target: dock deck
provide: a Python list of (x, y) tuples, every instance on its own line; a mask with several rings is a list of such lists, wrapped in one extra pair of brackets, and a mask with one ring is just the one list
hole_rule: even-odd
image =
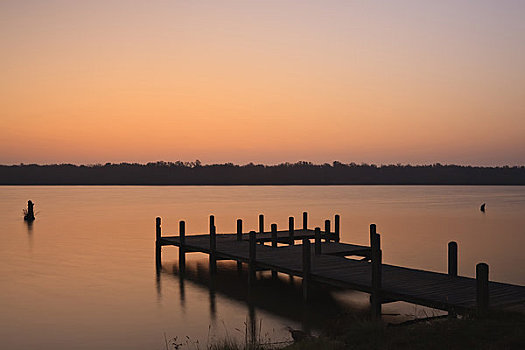
[[(233, 260), (239, 263), (247, 263), (252, 271), (264, 269), (304, 278), (302, 283), (318, 283), (370, 293), (379, 300), (379, 311), (381, 303), (396, 301), (402, 301), (458, 313), (479, 310), (484, 304), (491, 309), (503, 309), (525, 303), (525, 287), (516, 285), (488, 281), (488, 265), (486, 272), (486, 281), (483, 281), (483, 265), (477, 279), (459, 276), (448, 273), (441, 273), (385, 264), (381, 263), (381, 255), (379, 247), (357, 245), (337, 242), (339, 234), (328, 230), (317, 236), (314, 230), (295, 230), (292, 241), (288, 231), (274, 231), (272, 240), (272, 232), (227, 234), (213, 234), (214, 238), (209, 234), (182, 236), (162, 236), (157, 241), (158, 246), (171, 245), (181, 247), (180, 259), (184, 259), (184, 254), (190, 252), (200, 252), (210, 255), (210, 263), (220, 260)], [(315, 239), (316, 249), (305, 249), (304, 244), (311, 245), (309, 239)], [(377, 258), (373, 251), (379, 251), (379, 266)], [(374, 224), (374, 231), (370, 236), (377, 235)], [(271, 241), (273, 246), (263, 244)], [(254, 242), (249, 242), (252, 234)], [(295, 244), (296, 239), (303, 244)]]

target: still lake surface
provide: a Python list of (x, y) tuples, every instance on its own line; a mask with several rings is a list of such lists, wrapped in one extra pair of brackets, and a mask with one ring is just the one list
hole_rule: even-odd
[[(245, 231), (257, 228), (258, 214), (265, 213), (266, 231), (273, 222), (281, 229), (287, 228), (289, 216), (296, 216), (296, 226), (301, 225), (301, 212), (309, 211), (309, 227), (321, 226), (335, 214), (341, 214), (341, 241), (368, 245), (368, 226), (374, 222), (382, 236), (383, 262), (444, 272), (446, 268), (447, 243), (453, 239), (459, 243), (459, 275), (474, 276), (476, 262), (489, 263), (491, 280), (525, 285), (525, 187), (427, 186), (229, 186), (219, 187), (197, 186), (0, 186), (0, 341), (2, 349), (165, 349), (165, 338), (199, 343), (202, 349), (210, 339), (227, 336), (244, 339), (247, 324), (255, 319), (260, 337), (276, 341), (291, 339), (285, 327), (318, 329), (339, 311), (351, 312), (366, 309), (368, 295), (361, 293), (325, 290), (321, 302), (307, 308), (300, 301), (300, 278), (291, 282), (287, 275), (274, 282), (264, 273), (257, 291), (248, 292), (244, 276), (239, 276), (231, 262), (220, 262), (218, 274), (211, 290), (206, 255), (189, 254), (186, 279), (177, 275), (177, 247), (163, 247), (163, 271), (157, 275), (154, 264), (155, 216), (162, 217), (163, 234), (178, 234), (178, 220), (186, 220), (187, 234), (208, 232), (208, 215), (215, 214), (218, 233), (235, 232), (235, 219), (243, 218)], [(399, 302), (386, 305), (383, 310), (395, 317), (419, 317), (434, 311)], [(35, 204), (37, 220), (30, 227), (22, 220), (22, 210), (30, 198)], [(478, 209), (485, 201), (487, 210), (484, 214)]]

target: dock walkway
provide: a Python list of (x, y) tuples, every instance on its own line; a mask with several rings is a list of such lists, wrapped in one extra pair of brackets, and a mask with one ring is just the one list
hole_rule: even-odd
[[(488, 281), (488, 266), (482, 263), (477, 266), (477, 278), (457, 276), (457, 245), (453, 244), (449, 245), (449, 273), (441, 273), (391, 265), (382, 263), (379, 236), (375, 231), (375, 225), (371, 225), (371, 247), (337, 242), (339, 238), (339, 232), (330, 232), (329, 226), (325, 232), (305, 229), (294, 230), (292, 239), (289, 231), (279, 231), (255, 233), (215, 234), (215, 225), (210, 226), (210, 234), (185, 236), (183, 224), (180, 236), (157, 236), (157, 248), (167, 245), (179, 246), (180, 250), (180, 267), (184, 268), (184, 254), (190, 252), (200, 252), (210, 255), (210, 264), (214, 264), (218, 260), (233, 260), (242, 263), (247, 263), (251, 270), (269, 270), (303, 278), (303, 289), (306, 297), (309, 282), (313, 282), (370, 293), (375, 315), (380, 315), (380, 305), (386, 302), (403, 301), (456, 313), (469, 312), (475, 310), (482, 311), (486, 309), (502, 309), (525, 302), (525, 287), (516, 285)], [(310, 239), (315, 240), (314, 249), (310, 249)], [(160, 221), (156, 234), (160, 232)], [(294, 244), (300, 240), (303, 244)], [(264, 245), (269, 242), (273, 245)]]

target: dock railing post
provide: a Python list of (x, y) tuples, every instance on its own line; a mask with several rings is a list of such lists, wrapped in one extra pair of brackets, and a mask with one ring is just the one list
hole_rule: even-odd
[(321, 231), (319, 227), (316, 227), (315, 230), (315, 245), (314, 247), (315, 255), (319, 255), (322, 253), (321, 250)]
[(156, 248), (155, 252), (156, 264), (157, 269), (160, 269), (162, 265), (161, 260), (161, 246), (162, 248), (161, 239), (161, 218), (157, 216), (156, 221)]
[(340, 240), (340, 215), (336, 214), (334, 220), (334, 228), (336, 239), (335, 237), (335, 242), (339, 242)]
[[(242, 226), (243, 224), (242, 219), (237, 219), (237, 230), (236, 237), (237, 241), (242, 241)], [(240, 274), (242, 271), (242, 263), (241, 261), (237, 261), (237, 269)]]
[(448, 243), (448, 275), (452, 277), (457, 277), (458, 275), (458, 246), (456, 242), (452, 241)]
[(373, 320), (379, 320), (381, 317), (381, 299), (382, 277), (382, 254), (380, 240), (380, 235), (376, 233), (376, 228), (375, 224), (371, 224), (370, 227), (371, 249), (371, 259), (372, 277), (371, 286), (372, 291), (371, 296), (371, 316)]
[(294, 217), (289, 217), (289, 245), (294, 245)]
[(477, 286), (476, 291), (477, 310), (480, 315), (484, 315), (488, 311), (489, 305), (489, 266), (485, 263), (478, 263), (476, 266), (476, 282)]
[(265, 215), (261, 214), (259, 216), (259, 233), (264, 233), (264, 216)]
[(248, 281), (249, 285), (253, 285), (255, 283), (256, 279), (256, 232), (254, 231), (250, 231), (249, 234), (249, 270)]
[(303, 212), (303, 230), (307, 230), (308, 218), (308, 214), (307, 212)]
[(278, 240), (277, 233), (277, 224), (273, 223), (275, 224), (271, 224), (271, 243), (272, 247), (277, 247)]
[[(277, 224), (273, 223), (275, 224), (271, 224), (271, 245), (276, 248), (278, 245), (277, 226)], [(277, 278), (277, 272), (276, 270), (272, 270), (272, 278)]]
[(303, 249), (302, 253), (303, 259), (303, 272), (302, 270), (303, 278), (302, 282), (303, 294), (303, 301), (307, 301), (309, 297), (309, 286), (310, 282), (311, 264), (311, 251), (310, 242), (307, 238), (302, 240)]
[(210, 225), (209, 229), (210, 237), (210, 253), (209, 257), (210, 273), (215, 273), (216, 271), (216, 228), (214, 222), (214, 216), (210, 214)]
[(328, 242), (329, 240), (331, 225), (330, 220), (325, 220), (325, 242)]
[(180, 242), (179, 251), (179, 270), (182, 272), (186, 271), (185, 270), (185, 221), (180, 221), (179, 224), (179, 238)]
[(236, 235), (237, 241), (242, 241), (242, 219), (238, 219), (236, 223), (237, 223), (237, 237)]

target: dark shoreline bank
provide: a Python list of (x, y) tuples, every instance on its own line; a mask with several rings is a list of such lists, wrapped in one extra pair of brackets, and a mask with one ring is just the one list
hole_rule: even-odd
[(256, 165), (252, 163), (245, 165), (235, 165), (231, 163), (203, 165), (199, 161), (187, 163), (177, 162), (173, 163), (161, 162), (143, 164), (131, 163), (92, 165), (55, 164), (51, 165), (0, 165), (0, 185), (120, 185), (138, 186), (142, 185), (215, 186), (329, 186), (352, 185), (433, 185), (520, 186), (525, 185), (525, 166), (481, 167), (436, 164), (430, 165), (384, 165), (380, 166), (365, 164), (358, 165), (354, 163), (344, 164), (339, 162), (327, 163), (321, 165), (303, 162), (274, 165)]

